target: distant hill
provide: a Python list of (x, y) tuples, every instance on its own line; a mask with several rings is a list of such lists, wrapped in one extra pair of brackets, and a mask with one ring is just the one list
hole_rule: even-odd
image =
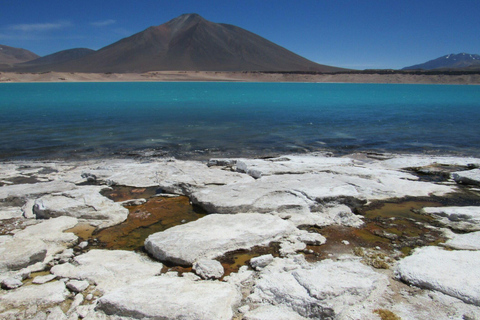
[(424, 63), (411, 66), (403, 68), (402, 70), (432, 70), (436, 69), (453, 70), (480, 70), (480, 55), (476, 54), (461, 53), (459, 54), (452, 54), (446, 55), (441, 57)]
[(90, 55), (96, 51), (91, 49), (85, 48), (76, 48), (74, 49), (70, 49), (61, 51), (32, 60), (17, 65), (17, 67), (29, 67), (40, 66), (59, 63), (78, 59)]
[(10, 66), (15, 64), (24, 62), (39, 58), (39, 56), (34, 53), (24, 49), (11, 47), (4, 45), (0, 45), (0, 65), (6, 66)]
[[(77, 59), (62, 62), (58, 61), (40, 66), (36, 65), (33, 71), (102, 72), (139, 72), (172, 70), (187, 71), (306, 71), (332, 72), (344, 70), (339, 68), (317, 64), (255, 34), (233, 25), (209, 22), (197, 14), (184, 14), (162, 25), (152, 27), (107, 46), (97, 51)], [(23, 67), (21, 71), (29, 71)]]

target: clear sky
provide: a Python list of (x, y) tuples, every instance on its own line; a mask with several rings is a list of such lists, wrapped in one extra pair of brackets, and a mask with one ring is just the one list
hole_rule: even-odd
[(446, 54), (463, 52), (480, 55), (480, 0), (299, 0), (295, 1), (277, 0), (189, 0), (185, 1), (169, 0), (0, 0), (0, 44), (27, 49), (43, 56), (57, 51), (78, 47), (98, 49), (154, 25), (159, 25), (184, 13), (198, 13), (208, 20), (236, 25), (257, 34), (313, 61), (324, 64), (355, 69), (380, 68), (399, 68), (423, 62)]

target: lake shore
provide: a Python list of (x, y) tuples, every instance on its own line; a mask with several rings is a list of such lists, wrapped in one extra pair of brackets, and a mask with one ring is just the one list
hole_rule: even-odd
[(400, 73), (396, 72), (392, 73), (348, 73), (326, 74), (292, 73), (235, 72), (193, 71), (154, 71), (145, 73), (76, 73), (62, 72), (28, 73), (0, 72), (0, 83), (17, 82), (123, 82), (150, 81), (223, 81), (227, 82), (231, 81), (242, 82), (309, 82), (332, 83), (373, 83), (414, 84), (480, 84), (480, 74), (476, 73), (472, 74), (432, 74)]
[[(480, 317), (479, 275), (480, 263), (478, 240), (480, 225), (480, 158), (468, 157), (386, 154), (365, 152), (336, 157), (326, 153), (296, 154), (264, 159), (240, 158), (219, 158), (201, 161), (156, 157), (137, 159), (103, 159), (79, 161), (8, 161), (0, 164), (0, 208), (2, 224), (0, 240), (0, 316), (5, 319), (27, 318), (50, 319), (84, 318), (93, 319), (183, 318), (188, 319), (352, 319), (416, 319), (435, 318), (475, 319)], [(133, 252), (132, 242), (145, 245)], [(156, 231), (136, 233), (134, 228)], [(179, 218), (170, 212), (184, 212)]]

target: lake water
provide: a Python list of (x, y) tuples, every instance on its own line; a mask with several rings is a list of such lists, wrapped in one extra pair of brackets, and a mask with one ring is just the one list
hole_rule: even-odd
[(286, 153), (326, 150), (342, 153), (362, 151), (424, 152), (480, 155), (480, 86), (435, 85), (357, 84), (274, 83), (238, 83), (198, 82), (166, 83), (139, 82), (131, 83), (0, 83), (0, 159), (45, 158), (80, 158), (145, 154), (170, 155), (186, 158), (217, 156), (265, 156)]

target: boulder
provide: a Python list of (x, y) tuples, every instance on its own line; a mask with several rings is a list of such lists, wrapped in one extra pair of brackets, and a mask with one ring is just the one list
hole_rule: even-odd
[(412, 255), (405, 258), (399, 262), (396, 270), (396, 274), (398, 278), (406, 282), (419, 287), (429, 289), (436, 290), (475, 305), (480, 306), (480, 251), (448, 251), (434, 246), (416, 249)]
[(265, 267), (272, 262), (274, 258), (271, 254), (266, 254), (268, 255), (264, 255), (257, 257), (251, 259), (250, 262), (251, 267), (257, 270), (259, 270)]
[(455, 172), (451, 173), (452, 178), (458, 183), (465, 184), (480, 185), (480, 169), (475, 169), (471, 170)]
[(1, 287), (4, 289), (9, 290), (17, 288), (22, 286), (23, 285), (23, 281), (22, 283), (21, 279), (13, 277), (12, 277), (4, 279), (1, 283)]
[(7, 309), (32, 306), (46, 306), (55, 305), (65, 301), (69, 293), (62, 281), (55, 281), (40, 285), (36, 285), (24, 286), (0, 295), (0, 312)]
[(97, 309), (102, 311), (109, 315), (120, 316), (139, 319), (179, 319), (206, 320), (223, 319), (228, 320), (232, 319), (233, 313), (232, 309), (240, 300), (240, 295), (232, 284), (216, 281), (194, 281), (180, 277), (160, 276), (142, 280), (109, 293), (99, 299)]
[(461, 250), (480, 250), (480, 231), (470, 233), (462, 234), (456, 234), (450, 239), (441, 245), (454, 249)]
[(19, 270), (33, 264), (39, 262), (43, 262), (47, 254), (47, 246), (43, 241), (36, 239), (14, 239), (14, 237), (8, 236), (2, 236), (3, 240), (0, 244), (0, 272)]
[(242, 319), (245, 320), (305, 320), (310, 319), (301, 316), (297, 313), (285, 306), (281, 305), (262, 305), (250, 311), (248, 311)]
[(36, 200), (33, 210), (37, 218), (45, 219), (63, 216), (71, 216), (87, 222), (92, 225), (102, 228), (118, 224), (126, 220), (129, 211), (121, 205), (101, 195), (100, 192), (105, 187), (89, 186), (85, 186), (77, 189), (60, 193), (46, 195)]
[(375, 307), (376, 300), (384, 294), (388, 284), (387, 277), (374, 271), (369, 267), (356, 260), (343, 260), (339, 261), (325, 260), (312, 265), (305, 262), (303, 256), (297, 256), (287, 259), (276, 259), (260, 271), (260, 277), (256, 280), (253, 292), (247, 299), (253, 303), (280, 305), (294, 311), (302, 317), (320, 319), (332, 319), (341, 318), (359, 306), (366, 309)]
[(74, 292), (78, 293), (82, 292), (88, 288), (89, 284), (89, 282), (85, 280), (71, 280), (66, 283), (66, 287), (70, 290)]
[(148, 278), (160, 273), (163, 266), (161, 263), (155, 262), (146, 257), (131, 251), (115, 250), (90, 250), (89, 252), (79, 255), (74, 258), (74, 264), (67, 263), (55, 266), (51, 268), (50, 272), (58, 277), (80, 280), (86, 280), (97, 285), (97, 289), (103, 292), (107, 292), (120, 287), (123, 287), (133, 282), (141, 279)]
[(480, 207), (476, 206), (466, 206), (464, 207), (427, 207), (422, 209), (422, 212), (426, 214), (432, 215), (438, 218), (442, 224), (457, 230), (466, 231), (480, 231)]
[(68, 247), (73, 246), (78, 241), (78, 237), (75, 234), (63, 232), (66, 230), (74, 227), (79, 222), (76, 218), (64, 216), (65, 217), (60, 217), (43, 221), (35, 225), (29, 226), (23, 230), (16, 233), (13, 237), (14, 241), (25, 240), (30, 241), (43, 242), (47, 248), (47, 258), (51, 259), (54, 255), (63, 251)]
[(150, 235), (145, 242), (145, 247), (148, 252), (161, 261), (168, 261), (183, 265), (190, 265), (201, 259), (212, 259), (221, 256), (230, 251), (241, 249), (249, 249), (255, 246), (267, 246), (271, 241), (276, 241), (297, 231), (293, 224), (275, 216), (251, 213), (253, 214), (242, 214), (228, 215), (212, 214), (195, 221), (181, 225)]
[(19, 218), (23, 216), (23, 212), (21, 207), (0, 207), (0, 220), (3, 220), (15, 218)]
[(224, 269), (221, 263), (215, 260), (204, 259), (200, 259), (200, 260), (194, 262), (193, 265), (193, 269), (195, 273), (199, 276), (204, 279), (218, 279), (222, 277), (224, 273)]
[(10, 197), (15, 198), (26, 198), (31, 195), (46, 194), (57, 192), (61, 192), (69, 190), (76, 188), (75, 184), (61, 181), (52, 181), (50, 182), (41, 182), (33, 184), (21, 184), (11, 185), (0, 187), (0, 199), (5, 199)]

